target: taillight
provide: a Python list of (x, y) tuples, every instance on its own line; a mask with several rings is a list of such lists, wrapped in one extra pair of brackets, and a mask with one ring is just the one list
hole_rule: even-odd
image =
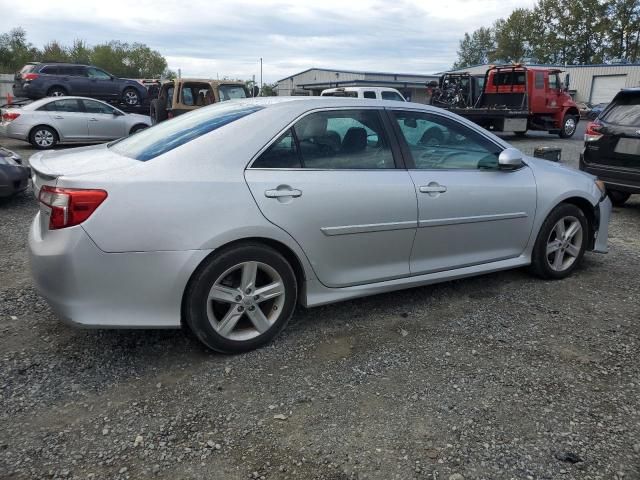
[(35, 73), (27, 73), (22, 76), (22, 79), (26, 81), (31, 81), (37, 79), (39, 76), (39, 74)]
[(591, 142), (599, 140), (603, 135), (600, 131), (603, 125), (596, 120), (587, 124), (584, 136), (584, 142)]
[(51, 209), (49, 228), (51, 230), (64, 228), (80, 224), (90, 217), (99, 206), (107, 197), (107, 192), (103, 190), (57, 188), (49, 186), (43, 186), (39, 194), (39, 201), (44, 205)]
[(20, 116), (20, 113), (14, 112), (6, 112), (2, 114), (2, 120), (5, 122), (10, 122), (16, 119)]

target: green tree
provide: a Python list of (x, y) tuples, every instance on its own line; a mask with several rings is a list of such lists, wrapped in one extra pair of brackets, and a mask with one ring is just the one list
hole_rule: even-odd
[(41, 59), (45, 61), (49, 61), (66, 62), (70, 60), (69, 55), (66, 48), (61, 45), (58, 41), (52, 40), (44, 46), (40, 55)]
[(632, 62), (638, 61), (640, 57), (639, 47), (640, 33), (640, 0), (610, 0), (606, 5), (608, 23), (609, 39), (609, 46), (606, 52), (610, 58), (624, 58)]
[(532, 53), (532, 32), (533, 12), (527, 9), (520, 8), (513, 11), (506, 20), (499, 19), (495, 23), (493, 28), (496, 46), (494, 58), (506, 62), (521, 62), (524, 58), (531, 57)]
[(79, 39), (75, 39), (73, 44), (68, 50), (69, 61), (76, 63), (82, 63), (86, 64), (90, 63), (92, 51), (85, 41)]
[(32, 44), (27, 41), (26, 31), (21, 28), (15, 28), (9, 32), (0, 35), (0, 70), (8, 72), (14, 72), (18, 70), (26, 63), (32, 61), (37, 61), (40, 57), (40, 53)]
[(494, 58), (495, 54), (495, 41), (492, 29), (490, 28), (481, 27), (470, 34), (465, 33), (463, 38), (460, 42), (457, 54), (458, 58), (452, 68), (459, 69), (468, 67), (474, 65), (486, 63)]

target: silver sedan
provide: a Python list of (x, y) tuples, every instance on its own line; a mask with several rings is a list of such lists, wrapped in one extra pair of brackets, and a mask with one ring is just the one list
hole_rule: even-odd
[(37, 149), (50, 149), (61, 143), (94, 143), (103, 142), (123, 137), (151, 126), (150, 117), (136, 114), (128, 114), (102, 101), (80, 97), (47, 97), (20, 107), (2, 109), (0, 120), (0, 136), (28, 141)]
[(88, 327), (190, 328), (208, 347), (223, 352), (242, 352), (265, 344), (284, 328), (299, 303), (306, 307), (524, 266), (543, 279), (561, 279), (573, 273), (586, 251), (606, 252), (611, 204), (601, 183), (593, 176), (543, 160), (526, 157), (492, 134), (459, 117), (439, 109), (411, 103), (341, 98), (304, 98), (246, 99), (202, 108), (107, 145), (35, 154), (30, 161), (41, 208), (30, 229), (29, 244), (33, 274), (37, 287), (61, 318)]

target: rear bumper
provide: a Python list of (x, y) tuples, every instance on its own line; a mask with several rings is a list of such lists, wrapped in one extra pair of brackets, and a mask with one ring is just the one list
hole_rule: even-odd
[(12, 92), (14, 97), (24, 97), (33, 99), (37, 99), (46, 96), (46, 92), (44, 92), (42, 88), (38, 88), (38, 85), (30, 82), (21, 85), (14, 83), (12, 87)]
[(44, 237), (40, 227), (41, 221), (39, 212), (33, 221), (29, 235), (29, 250), (32, 276), (37, 289), (60, 318), (75, 325), (94, 328), (178, 328), (181, 324), (181, 305), (183, 293), (191, 274), (210, 251), (184, 251), (105, 253), (98, 248), (81, 226), (47, 232)]
[(30, 168), (21, 165), (15, 166), (0, 165), (0, 198), (10, 196), (20, 192), (27, 188), (30, 175)]
[(612, 204), (608, 196), (605, 196), (600, 202), (596, 208), (598, 208), (596, 218), (599, 220), (598, 229), (595, 233), (595, 239), (593, 251), (597, 253), (608, 253), (608, 231), (612, 208)]
[(607, 187), (612, 190), (616, 190), (633, 194), (640, 194), (640, 168), (635, 169), (605, 165), (593, 162), (587, 163), (584, 161), (584, 153), (580, 155), (580, 161), (579, 166), (580, 170), (585, 171), (594, 175), (604, 182)]
[(27, 141), (29, 134), (29, 128), (25, 125), (19, 124), (21, 123), (16, 124), (14, 120), (14, 122), (0, 122), (0, 137), (4, 137)]

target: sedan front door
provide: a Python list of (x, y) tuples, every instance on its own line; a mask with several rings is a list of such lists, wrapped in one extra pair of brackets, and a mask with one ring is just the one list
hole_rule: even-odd
[(127, 124), (125, 115), (118, 110), (104, 103), (94, 100), (82, 99), (85, 108), (88, 122), (88, 135), (90, 140), (110, 140), (120, 138), (127, 135)]
[(260, 209), (266, 218), (290, 234), (303, 249), (320, 281), (328, 287), (341, 287), (409, 276), (409, 257), (416, 228), (417, 211), (415, 190), (408, 172), (395, 164), (400, 154), (393, 154), (381, 112), (375, 109), (333, 110), (310, 113), (285, 132), (255, 160), (245, 173), (247, 182)]
[(425, 112), (396, 110), (393, 114), (405, 155), (418, 197), (418, 228), (411, 256), (411, 273), (415, 275), (459, 268), (517, 257), (523, 253), (531, 235), (536, 205), (536, 186), (533, 174), (527, 166), (511, 171), (498, 168), (498, 155), (504, 149), (483, 134), (449, 117)]

